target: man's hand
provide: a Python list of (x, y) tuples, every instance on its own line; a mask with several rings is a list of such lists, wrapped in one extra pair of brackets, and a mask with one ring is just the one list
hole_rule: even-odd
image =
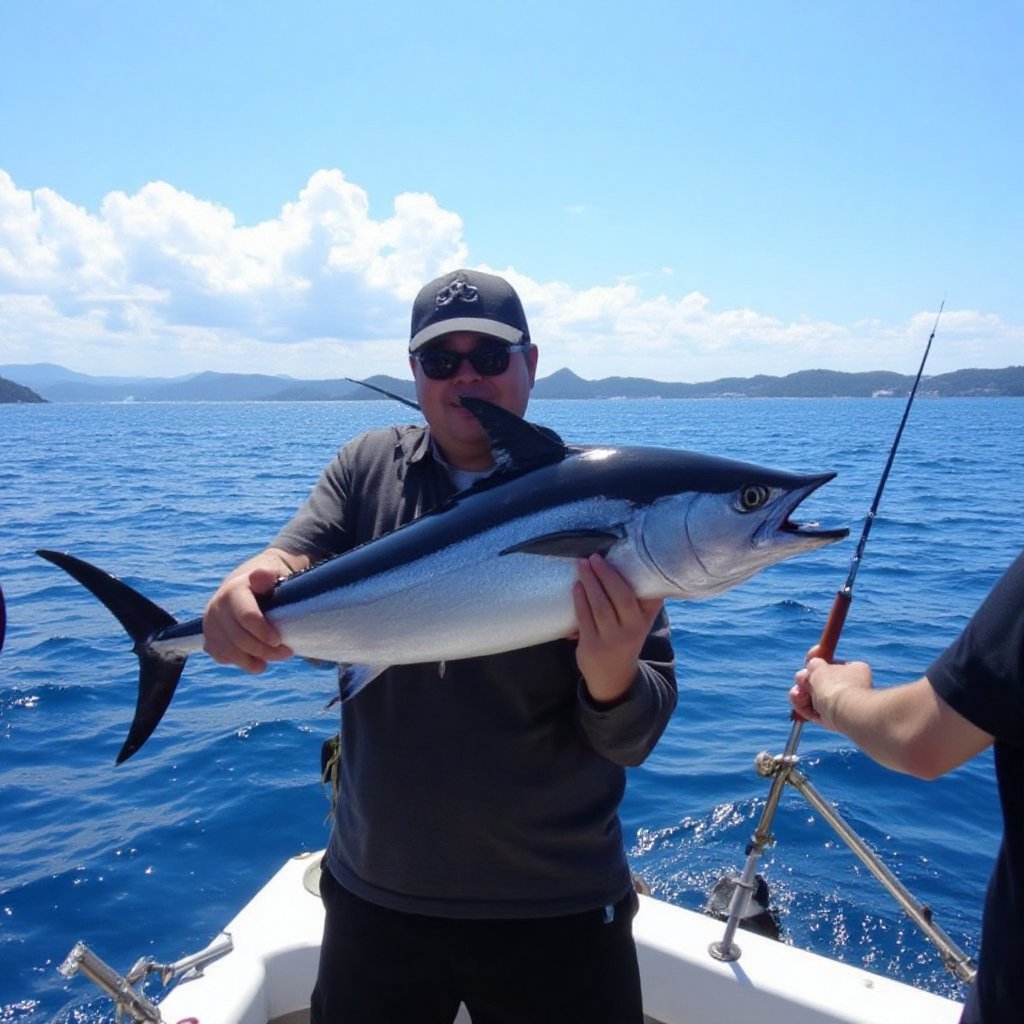
[(834, 719), (835, 708), (844, 691), (853, 690), (867, 691), (873, 688), (872, 670), (865, 662), (831, 663), (817, 657), (809, 657), (806, 666), (795, 674), (795, 684), (788, 693), (794, 712), (806, 720), (817, 722), (834, 731), (840, 731)]
[(924, 779), (933, 779), (960, 765), (990, 745), (994, 738), (954, 710), (934, 689), (925, 675), (914, 682), (874, 689), (871, 669), (865, 662), (829, 663), (815, 656), (818, 648), (811, 648), (806, 666), (795, 674), (795, 684), (788, 695), (796, 714), (847, 736), (868, 755), (885, 766)]
[(660, 599), (639, 599), (626, 579), (599, 554), (578, 563), (579, 578), (574, 587), (574, 602), (579, 625), (576, 661), (591, 697), (599, 703), (613, 703), (624, 695), (636, 677), (639, 653), (664, 602)]
[(204, 614), (204, 649), (218, 663), (235, 665), (251, 673), (259, 673), (265, 670), (269, 662), (282, 661), (292, 656), (292, 650), (283, 644), (278, 633), (259, 608), (257, 597), (271, 590), (280, 578), (308, 565), (308, 560), (300, 556), (286, 556), (271, 549), (245, 563), (226, 578), (207, 604)]

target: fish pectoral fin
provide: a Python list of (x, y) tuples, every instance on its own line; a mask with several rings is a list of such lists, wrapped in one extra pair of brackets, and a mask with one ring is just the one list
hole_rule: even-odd
[[(339, 701), (344, 702), (350, 699), (387, 669), (389, 665), (343, 664), (339, 664), (338, 669)], [(335, 703), (335, 699), (328, 703), (328, 707)]]
[(596, 553), (606, 555), (612, 547), (626, 536), (625, 529), (621, 525), (608, 528), (600, 528), (560, 531), (538, 536), (504, 549), (499, 554), (524, 553), (563, 558), (585, 558)]

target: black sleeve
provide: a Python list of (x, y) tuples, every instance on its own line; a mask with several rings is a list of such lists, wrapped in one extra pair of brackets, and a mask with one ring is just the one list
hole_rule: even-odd
[(959, 637), (929, 666), (926, 675), (938, 694), (952, 707), (975, 725), (999, 740), (1020, 745), (1024, 743), (1024, 553), (1015, 560), (984, 601)]
[(608, 759), (623, 766), (637, 766), (645, 760), (666, 728), (677, 702), (677, 686), (674, 666), (675, 662), (667, 615), (662, 608), (640, 654), (637, 676), (623, 698), (607, 708), (594, 703), (581, 679), (578, 692), (580, 724), (594, 749)]

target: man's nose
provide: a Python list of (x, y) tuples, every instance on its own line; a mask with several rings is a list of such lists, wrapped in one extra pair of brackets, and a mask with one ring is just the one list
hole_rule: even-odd
[(471, 353), (461, 353), (459, 362), (453, 375), (454, 379), (462, 381), (479, 379), (481, 375), (476, 369), (470, 361), (470, 357)]

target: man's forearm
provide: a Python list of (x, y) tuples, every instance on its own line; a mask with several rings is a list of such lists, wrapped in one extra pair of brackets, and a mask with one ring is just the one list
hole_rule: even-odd
[(915, 682), (884, 689), (846, 689), (835, 695), (830, 714), (830, 724), (852, 740), (873, 759), (890, 768), (924, 779), (933, 779), (958, 766), (984, 749), (993, 739), (955, 711), (938, 695), (925, 676)]

